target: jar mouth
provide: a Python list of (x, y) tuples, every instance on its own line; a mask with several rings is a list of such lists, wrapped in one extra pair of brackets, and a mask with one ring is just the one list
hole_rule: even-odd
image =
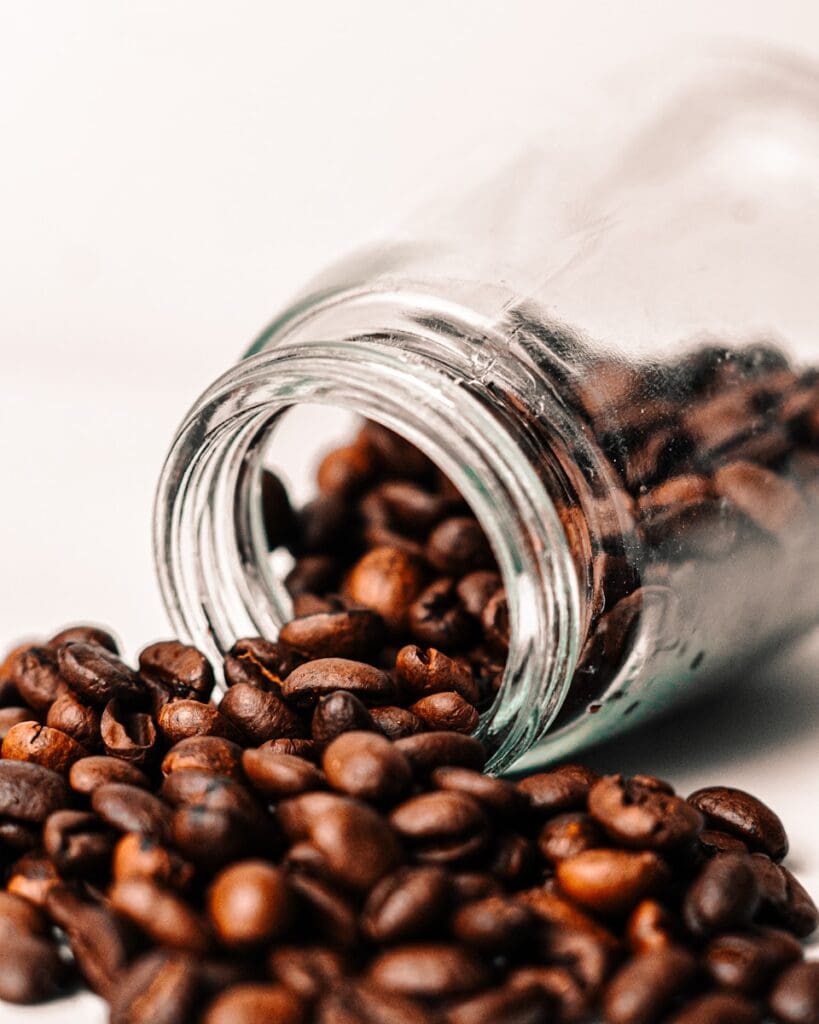
[(344, 316), (328, 316), (340, 298), (316, 305), (308, 316), (281, 320), (256, 343), (251, 354), (215, 382), (196, 402), (176, 434), (160, 478), (155, 504), (154, 551), (162, 596), (174, 629), (219, 662), (238, 637), (257, 634), (273, 638), (292, 610), (284, 586), (273, 572), (261, 510), (261, 471), (270, 440), (285, 411), (299, 405), (328, 405), (350, 410), (396, 431), (431, 459), (461, 493), (488, 535), (506, 588), (510, 615), (510, 645), (502, 685), (475, 732), (490, 750), (489, 771), (506, 770), (541, 738), (563, 702), (578, 655), (579, 592), (567, 539), (543, 479), (522, 452), (515, 422), (497, 389), (498, 360), (509, 343), (473, 312), (425, 295), (369, 295), (344, 298)]

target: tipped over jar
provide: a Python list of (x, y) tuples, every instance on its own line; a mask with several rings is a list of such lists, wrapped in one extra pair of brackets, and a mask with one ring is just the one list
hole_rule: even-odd
[[(156, 508), (156, 557), (164, 597), (176, 630), (216, 656), (253, 633), (273, 637), (293, 612), (285, 578), (293, 563), (271, 554), (262, 502), (265, 471), (272, 467), (308, 500), (298, 474), (311, 446), (331, 446), (329, 408), (356, 414), (397, 433), (437, 466), (473, 511), (492, 547), (508, 605), (509, 639), (502, 679), (477, 728), (499, 769), (551, 760), (669, 708), (673, 702), (738, 674), (746, 664), (812, 627), (819, 618), (819, 307), (816, 290), (819, 225), (819, 72), (772, 55), (743, 53), (706, 63), (680, 88), (620, 133), (617, 146), (583, 152), (557, 199), (549, 146), (528, 154), (431, 220), (331, 268), (307, 288), (234, 366), (197, 401), (176, 436), (160, 482)], [(294, 430), (290, 414), (308, 409)]]

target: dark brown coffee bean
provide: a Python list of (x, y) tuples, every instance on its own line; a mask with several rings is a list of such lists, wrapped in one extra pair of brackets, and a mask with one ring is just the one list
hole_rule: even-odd
[(95, 814), (80, 811), (62, 810), (50, 815), (43, 827), (43, 846), (62, 875), (69, 876), (93, 874), (105, 868), (109, 862), (116, 838), (99, 820)]
[(234, 986), (220, 993), (210, 1005), (202, 1018), (202, 1024), (263, 1024), (274, 1021), (278, 1024), (302, 1024), (304, 1017), (303, 1007), (297, 996), (281, 985), (258, 983), (247, 983)]
[(544, 859), (549, 863), (555, 865), (561, 861), (587, 850), (602, 846), (605, 842), (603, 834), (596, 822), (587, 814), (580, 812), (571, 812), (554, 817), (543, 825), (538, 836), (538, 847)]
[(311, 761), (316, 760), (317, 752), (313, 739), (299, 739), (283, 738), (268, 741), (257, 749), (274, 753), (281, 753)]
[(68, 735), (50, 727), (32, 721), (19, 723), (10, 729), (3, 741), (0, 755), (3, 759), (33, 763), (65, 775), (73, 763), (86, 755), (87, 751)]
[(383, 545), (371, 549), (350, 570), (345, 583), (345, 593), (353, 603), (367, 608), (379, 614), (391, 631), (399, 631), (405, 626), (410, 605), (420, 592), (424, 582), (424, 573), (421, 561), (398, 547)]
[(345, 958), (337, 951), (325, 946), (310, 946), (304, 947), (277, 943), (270, 951), (268, 959), (268, 967), (270, 975), (303, 1000), (307, 1002), (313, 1002), (323, 993), (329, 989), (334, 989), (342, 983), (346, 967)]
[(4, 821), (0, 820), (0, 849), (5, 848), (16, 853), (25, 853), (33, 850), (40, 845), (40, 831), (35, 826), (8, 820)]
[(361, 921), (362, 932), (375, 943), (403, 942), (426, 936), (434, 936), (450, 906), (451, 896), (449, 876), (439, 867), (405, 867), (383, 879), (371, 892), (365, 904)]
[(160, 709), (157, 719), (157, 724), (168, 742), (172, 744), (191, 736), (211, 735), (237, 741), (241, 735), (237, 727), (220, 713), (214, 705), (192, 700), (183, 700), (168, 702)]
[(486, 644), (491, 648), (504, 654), (508, 651), (510, 640), (511, 625), (508, 601), (505, 590), (501, 588), (490, 600), (485, 607), (481, 616), (481, 623)]
[(568, 968), (560, 966), (550, 967), (528, 967), (515, 969), (508, 975), (508, 984), (511, 988), (529, 990), (532, 986), (545, 993), (550, 1002), (555, 1019), (562, 1024), (575, 1024), (586, 1017), (592, 1003), (592, 998), (584, 989), (580, 982)]
[(776, 920), (784, 927), (800, 938), (804, 938), (812, 934), (819, 924), (819, 910), (808, 892), (786, 867), (779, 865), (786, 882), (787, 899), (785, 905), (777, 909)]
[(322, 759), (322, 766), (329, 785), (334, 789), (360, 799), (378, 801), (395, 799), (409, 789), (412, 779), (412, 768), (409, 761), (390, 741), (376, 733), (355, 731), (346, 733), (333, 740), (325, 750)]
[(665, 949), (642, 953), (623, 966), (606, 987), (603, 1004), (603, 1014), (607, 1024), (650, 1024), (661, 1019), (677, 996), (683, 992), (692, 980), (696, 970), (696, 961), (690, 952), (677, 947), (669, 947)]
[(265, 861), (250, 860), (228, 866), (214, 880), (208, 893), (208, 911), (211, 923), (220, 941), (229, 948), (242, 948), (272, 941), (286, 932), (292, 920), (294, 904), (287, 880), (282, 870)]
[(143, 834), (135, 833), (127, 833), (119, 840), (114, 849), (112, 861), (112, 875), (115, 881), (125, 881), (133, 879), (147, 880), (161, 886), (165, 886), (175, 890), (184, 890), (192, 880), (194, 872), (193, 866), (182, 858), (174, 851), (160, 844), (157, 840)]
[(0, 708), (0, 743), (3, 740), (12, 727), (21, 723), (31, 721), (34, 713), (30, 708), (14, 707), (8, 707)]
[(284, 578), (283, 582), (287, 591), (293, 599), (294, 613), (297, 614), (301, 611), (300, 599), (304, 597), (319, 600), (317, 596), (337, 589), (341, 574), (341, 567), (337, 559), (331, 556), (322, 554), (308, 554), (296, 559), (294, 566)]
[(668, 910), (655, 900), (644, 900), (637, 905), (629, 918), (626, 929), (626, 934), (630, 948), (636, 954), (665, 949), (675, 942), (677, 930)]
[(33, 850), (24, 854), (9, 868), (6, 888), (9, 893), (23, 898), (39, 907), (44, 907), (50, 891), (62, 883), (57, 871), (50, 858), (40, 852)]
[(35, 905), (19, 896), (0, 890), (0, 929), (12, 928), (20, 932), (38, 936), (47, 935), (49, 928), (49, 923), (44, 913)]
[(66, 973), (56, 945), (47, 939), (29, 934), (11, 927), (2, 934), (3, 953), (0, 957), (0, 999), (17, 1004), (33, 1004), (38, 1003), (55, 996)]
[(510, 782), (469, 769), (455, 766), (445, 766), (435, 769), (431, 774), (430, 779), (433, 786), (439, 789), (465, 793), (478, 801), (488, 813), (509, 820), (517, 820), (529, 805), (518, 788)]
[(171, 811), (167, 805), (156, 796), (132, 785), (117, 783), (108, 783), (95, 789), (92, 794), (91, 802), (94, 812), (113, 829), (120, 832), (136, 832), (164, 842), (168, 839), (170, 832)]
[(413, 797), (396, 807), (390, 815), (390, 824), (405, 840), (412, 844), (415, 857), (421, 861), (435, 863), (450, 863), (473, 855), (485, 847), (488, 839), (488, 820), (479, 803), (464, 793), (453, 791), (438, 791)]
[(466, 945), (490, 953), (507, 952), (517, 948), (533, 937), (537, 919), (533, 911), (524, 904), (505, 896), (491, 896), (463, 905), (454, 914), (451, 923), (451, 929), (455, 938)]
[(335, 738), (350, 731), (376, 731), (374, 721), (370, 713), (358, 697), (344, 689), (318, 698), (311, 722), (311, 734), (315, 749), (319, 753)]
[(478, 570), (469, 573), (461, 579), (457, 586), (458, 595), (465, 609), (475, 618), (480, 618), (486, 605), (489, 601), (502, 587), (502, 578), (498, 572), (491, 570)]
[(213, 668), (203, 654), (194, 647), (173, 640), (155, 643), (143, 649), (139, 656), (139, 669), (141, 675), (177, 698), (207, 700), (212, 692), (214, 681)]
[(290, 672), (304, 661), (304, 657), (295, 650), (284, 643), (267, 641), (259, 637), (241, 639), (233, 646), (224, 661), (224, 670), (226, 685), (231, 686), (241, 682), (266, 690), (279, 691), (282, 681)]
[(115, 655), (119, 655), (119, 648), (116, 640), (108, 630), (88, 624), (76, 624), (65, 628), (54, 635), (47, 641), (46, 646), (54, 650), (66, 644), (74, 643), (93, 644), (100, 646)]
[(749, 461), (736, 461), (720, 467), (714, 475), (714, 483), (717, 494), (727, 499), (759, 528), (776, 536), (781, 534), (807, 513), (804, 500), (795, 485), (776, 473)]
[(780, 976), (769, 995), (768, 1006), (780, 1024), (815, 1024), (819, 1019), (819, 964), (811, 962), (798, 964), (791, 967)]
[(241, 683), (233, 686), (226, 692), (219, 706), (220, 713), (253, 743), (258, 745), (268, 740), (278, 738), (300, 738), (306, 735), (306, 727), (302, 720), (274, 693), (264, 691), (250, 685)]
[(423, 721), (406, 709), (394, 706), (386, 706), (370, 708), (370, 716), (377, 729), (389, 739), (394, 741), (426, 731), (426, 725)]
[(385, 1022), (392, 1024), (432, 1024), (436, 1018), (431, 1012), (414, 1000), (374, 988), (364, 983), (354, 984), (347, 983), (336, 986), (321, 999), (316, 1011), (315, 1024), (381, 1024)]
[(449, 1006), (445, 1014), (446, 1024), (549, 1024), (554, 1019), (552, 1011), (553, 1000), (540, 986), (523, 987), (502, 986), (485, 992)]
[(780, 860), (787, 854), (788, 840), (782, 823), (776, 814), (761, 801), (744, 791), (728, 787), (716, 786), (698, 790), (688, 798), (689, 802), (703, 814), (710, 826), (736, 836), (744, 842), (753, 850), (760, 850), (775, 860)]
[[(344, 658), (323, 658), (309, 662), (293, 671), (284, 682), (282, 692), (286, 699), (302, 706), (312, 706), (321, 697), (339, 690), (344, 690), (352, 693), (366, 704), (390, 703), (395, 697), (395, 683), (389, 674), (369, 664)], [(232, 691), (227, 691), (226, 700)]]
[(532, 881), (540, 868), (536, 845), (530, 840), (515, 833), (500, 834), (495, 841), (485, 867), (501, 882), (514, 890)]
[(639, 901), (656, 893), (669, 878), (668, 868), (656, 854), (648, 851), (638, 852), (610, 849), (591, 849), (561, 861), (556, 868), (557, 878), (561, 888), (568, 896), (582, 906), (603, 914), (619, 914), (631, 911)]
[(60, 647), (57, 652), (58, 663), (61, 675), (82, 700), (95, 705), (104, 705), (114, 698), (134, 698), (142, 695), (143, 687), (138, 675), (114, 654), (95, 643), (69, 643)]
[(333, 887), (322, 880), (295, 873), (290, 876), (290, 885), (296, 894), (299, 905), (296, 916), (296, 922), (302, 919), (309, 922), (311, 940), (316, 937), (334, 947), (345, 949), (354, 946), (358, 937), (357, 916), (352, 904)]
[(440, 767), (455, 766), (479, 770), (483, 767), (487, 755), (482, 744), (473, 737), (457, 733), (445, 732), (428, 732), (403, 738), (395, 741), (396, 748), (410, 760), (416, 775), (423, 776)]
[(479, 639), (480, 629), (474, 618), (468, 614), (460, 602), (454, 580), (443, 576), (421, 591), (408, 609), (408, 626), (413, 637), (420, 645), (452, 652), (466, 649)]
[(296, 539), (296, 516), (291, 504), (286, 487), (278, 475), (266, 468), (261, 471), (260, 484), (262, 518), (269, 547), (271, 551), (280, 546), (290, 546)]
[(364, 489), (376, 471), (377, 457), (371, 448), (366, 443), (353, 443), (332, 449), (320, 462), (316, 472), (316, 481), (322, 494), (344, 497), (348, 498)]
[(498, 879), (488, 872), (484, 871), (457, 871), (450, 874), (452, 889), (453, 902), (458, 905), (483, 899), (492, 896), (503, 894), (503, 889)]
[(787, 966), (802, 957), (801, 946), (797, 939), (785, 932), (768, 929), (760, 929), (754, 932), (722, 934), (711, 940), (704, 952), (704, 966), (717, 985), (751, 996), (767, 988), (769, 982)]
[[(229, 777), (219, 776), (198, 769), (173, 773), (165, 779), (160, 792), (163, 799), (173, 807), (202, 812), (203, 816), (198, 822), (195, 816), (174, 816), (174, 830), (185, 825), (195, 834), (211, 822), (220, 834), (227, 826), (219, 817), (211, 821), (209, 814), (224, 816), (233, 825), (237, 841), (228, 845), (240, 852), (253, 849), (262, 849), (276, 842), (272, 821), (245, 787)], [(209, 849), (194, 854), (193, 859), (198, 863), (211, 860)], [(214, 833), (213, 854), (221, 864), (223, 852), (217, 853)], [(177, 836), (177, 842), (192, 842), (190, 834), (185, 841)]]
[(686, 892), (683, 903), (683, 914), (686, 926), (692, 934), (701, 937), (743, 926), (751, 922), (759, 906), (760, 894), (757, 878), (748, 855), (728, 853), (717, 855), (708, 862)]
[(489, 970), (478, 956), (458, 945), (442, 943), (429, 943), (402, 946), (386, 951), (375, 957), (370, 966), (368, 976), (372, 984), (387, 991), (423, 998), (442, 998), (476, 991), (489, 981)]
[(191, 737), (174, 745), (166, 755), (162, 763), (162, 773), (166, 776), (174, 772), (192, 769), (199, 769), (236, 778), (241, 778), (242, 749), (236, 744), (221, 737)]
[(586, 992), (595, 996), (601, 993), (605, 982), (611, 974), (615, 959), (619, 959), (619, 951), (605, 934), (600, 935), (595, 931), (584, 928), (561, 927), (546, 929), (540, 939), (541, 955), (546, 961), (568, 965), (574, 974), (581, 982)]
[(743, 841), (727, 833), (711, 829), (704, 829), (697, 837), (697, 850), (706, 859), (719, 853), (732, 852), (748, 852), (748, 847)]
[(157, 733), (154, 722), (149, 714), (117, 699), (112, 699), (104, 708), (101, 720), (101, 737), (105, 751), (112, 757), (121, 759), (138, 766), (144, 765), (152, 756), (156, 747)]
[(56, 653), (49, 648), (32, 645), (23, 645), (14, 650), (8, 657), (5, 663), (9, 680), (25, 703), (35, 711), (45, 711), (68, 686), (60, 673)]
[(295, 796), (308, 791), (326, 788), (326, 781), (322, 772), (314, 765), (297, 756), (272, 752), (266, 747), (243, 751), (242, 762), (245, 774), (253, 787), (267, 798), (274, 800)]
[(479, 722), (479, 715), (475, 707), (455, 692), (442, 692), (429, 695), (415, 702), (409, 710), (424, 721), (428, 729), (450, 731), (468, 734), (473, 733)]
[(634, 848), (667, 851), (692, 840), (703, 827), (703, 817), (691, 804), (662, 790), (619, 775), (603, 777), (591, 787), (588, 798), (588, 811), (613, 840), (624, 846)]
[(98, 710), (80, 702), (71, 690), (67, 690), (56, 699), (49, 709), (46, 718), (46, 726), (56, 729), (69, 736), (79, 744), (87, 749), (93, 749), (100, 744), (100, 718)]
[(143, 931), (157, 944), (197, 954), (205, 952), (211, 943), (206, 924), (185, 902), (172, 892), (144, 879), (130, 879), (113, 883), (109, 893), (109, 899), (114, 910), (121, 914)]
[(134, 765), (116, 758), (94, 755), (75, 761), (69, 770), (69, 782), (73, 791), (89, 796), (99, 786), (112, 782), (123, 783), (143, 789), (149, 789), (150, 781), (144, 773)]
[(164, 950), (157, 950), (145, 954), (133, 963), (124, 975), (112, 994), (110, 1013), (110, 1024), (176, 1024), (193, 1019), (199, 994), (198, 964), (194, 958), (183, 953)]
[(534, 812), (539, 816), (550, 816), (559, 812), (585, 809), (588, 796), (591, 788), (598, 780), (598, 775), (583, 766), (567, 764), (553, 770), (528, 776), (518, 783), (518, 788), (526, 795)]
[(39, 825), (51, 814), (70, 805), (71, 799), (68, 787), (63, 777), (54, 771), (32, 762), (1, 760), (0, 765), (0, 818), (8, 818)]
[(284, 625), (280, 632), (280, 639), (286, 644), (314, 658), (339, 657), (353, 659), (361, 659), (376, 653), (385, 640), (384, 620), (374, 612), (367, 609), (349, 609), (343, 611), (320, 613), (294, 619)]
[(417, 698), (437, 693), (453, 691), (459, 694), (469, 703), (474, 704), (478, 702), (480, 694), (471, 670), (460, 661), (453, 659), (433, 648), (424, 649), (414, 645), (407, 645), (400, 649), (396, 657), (395, 666), (397, 678), (406, 691)]
[(756, 1006), (743, 997), (732, 993), (716, 993), (699, 997), (669, 1019), (669, 1024), (760, 1024), (762, 1017)]
[(247, 821), (243, 815), (239, 817), (227, 810), (199, 804), (181, 806), (173, 814), (171, 828), (172, 843), (186, 859), (205, 871), (211, 872), (219, 869), (236, 859), (247, 857), (258, 851), (261, 844), (260, 839), (247, 829)]
[(487, 539), (481, 527), (474, 518), (464, 516), (446, 519), (433, 529), (428, 539), (426, 551), (430, 563), (441, 573), (461, 576), (476, 569), (493, 569), (494, 559)]

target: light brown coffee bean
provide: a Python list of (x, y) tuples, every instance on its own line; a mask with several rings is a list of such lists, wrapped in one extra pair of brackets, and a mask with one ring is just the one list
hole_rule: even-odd
[(22, 645), (11, 652), (4, 663), (4, 669), (8, 679), (24, 702), (35, 711), (45, 712), (48, 708), (68, 687), (60, 672), (56, 653), (48, 648), (29, 644)]
[(479, 803), (467, 794), (454, 791), (439, 791), (415, 796), (396, 807), (390, 815), (390, 824), (406, 841), (411, 843), (415, 857), (425, 862), (448, 863), (473, 855), (485, 847), (488, 840), (489, 827), (487, 818)]
[(678, 929), (670, 914), (663, 905), (655, 900), (648, 899), (640, 902), (634, 909), (629, 918), (626, 928), (626, 933), (629, 945), (632, 951), (637, 954), (664, 949), (674, 943)]
[(364, 659), (377, 653), (385, 639), (384, 622), (378, 614), (368, 609), (356, 608), (333, 612), (319, 613), (294, 619), (284, 625), (280, 632), (280, 641), (315, 659), (334, 657), (353, 659)]
[(668, 867), (654, 852), (635, 852), (613, 849), (591, 849), (561, 861), (555, 869), (560, 888), (581, 906), (602, 914), (618, 914), (628, 912), (641, 900), (656, 893), (669, 877)]
[(274, 693), (261, 690), (247, 684), (239, 683), (229, 688), (219, 706), (219, 712), (252, 743), (258, 745), (275, 738), (304, 738), (306, 734), (306, 727), (303, 721)]
[(47, 641), (46, 646), (54, 650), (66, 644), (73, 643), (90, 643), (102, 647), (115, 655), (119, 655), (119, 648), (116, 640), (109, 630), (93, 625), (81, 623), (66, 627), (55, 634)]
[(198, 962), (187, 954), (165, 950), (157, 950), (143, 955), (131, 965), (112, 994), (110, 1012), (110, 1024), (179, 1024), (193, 1019), (200, 993)]
[(192, 769), (199, 769), (236, 778), (241, 778), (242, 747), (221, 737), (191, 737), (175, 744), (167, 753), (162, 763), (162, 773), (166, 776), (174, 772)]
[(10, 729), (3, 741), (0, 755), (4, 759), (33, 763), (64, 775), (68, 772), (73, 763), (86, 755), (87, 751), (68, 735), (56, 729), (31, 721), (19, 723)]
[(686, 1005), (686, 1007), (670, 1018), (669, 1024), (760, 1024), (762, 1018), (758, 1008), (744, 997), (731, 993), (715, 993), (702, 996)]
[(479, 723), (479, 715), (477, 709), (456, 692), (442, 692), (429, 695), (411, 705), (409, 710), (423, 721), (429, 729), (450, 731), (471, 734)]
[(149, 789), (150, 781), (144, 773), (134, 765), (116, 758), (93, 755), (74, 761), (69, 772), (69, 784), (75, 792), (88, 796), (99, 786), (112, 782), (123, 783), (143, 789)]
[(409, 760), (384, 737), (372, 732), (348, 732), (334, 739), (324, 751), (322, 765), (327, 781), (333, 789), (364, 800), (379, 801), (395, 799), (408, 789), (412, 780), (412, 768)]
[(383, 952), (374, 958), (370, 965), (368, 976), (371, 983), (387, 991), (424, 998), (443, 998), (476, 991), (489, 981), (489, 971), (481, 958), (461, 946), (444, 943), (426, 943), (401, 946)]
[(444, 766), (433, 770), (430, 776), (430, 780), (433, 786), (439, 789), (466, 793), (480, 803), (488, 813), (512, 821), (518, 820), (528, 807), (528, 802), (517, 787), (513, 783), (466, 768), (455, 766)]
[(476, 704), (479, 699), (479, 691), (471, 670), (461, 662), (452, 658), (433, 648), (422, 648), (415, 645), (406, 645), (399, 650), (395, 662), (396, 675), (402, 686), (412, 695), (422, 697), (430, 694), (451, 691), (458, 693), (471, 704)]
[(134, 832), (154, 838), (161, 842), (166, 842), (170, 835), (171, 811), (167, 804), (153, 794), (131, 785), (120, 783), (108, 783), (96, 788), (92, 793), (91, 802), (94, 812), (113, 829), (120, 832)]
[(244, 683), (255, 686), (260, 689), (278, 692), (283, 679), (295, 668), (305, 660), (301, 654), (285, 643), (268, 641), (259, 637), (243, 638), (235, 643), (224, 660), (224, 670), (226, 685), (232, 686), (238, 683)]
[(56, 699), (47, 711), (46, 722), (47, 727), (56, 729), (69, 736), (87, 750), (97, 748), (100, 742), (100, 718), (98, 710), (81, 702), (72, 691), (68, 690)]
[(112, 699), (104, 708), (101, 720), (101, 737), (105, 751), (112, 757), (118, 758), (139, 766), (146, 764), (153, 756), (157, 741), (157, 731), (152, 717), (137, 707), (133, 707), (117, 699)]
[(791, 967), (780, 976), (769, 995), (768, 1006), (780, 1024), (811, 1024), (819, 1019), (819, 964), (811, 962), (798, 964)]
[(795, 485), (778, 474), (749, 461), (736, 461), (718, 468), (714, 476), (714, 486), (718, 495), (729, 500), (759, 528), (774, 535), (780, 535), (806, 514), (806, 508), (804, 500)]
[(582, 812), (571, 812), (553, 817), (543, 825), (538, 836), (538, 847), (543, 858), (549, 863), (555, 865), (561, 861), (580, 853), (604, 845), (605, 841), (602, 831), (590, 816)]
[(113, 909), (131, 921), (155, 942), (160, 945), (196, 954), (203, 954), (210, 947), (210, 938), (205, 923), (186, 903), (173, 893), (147, 880), (132, 879), (114, 882), (108, 894)]
[(287, 880), (282, 870), (265, 861), (249, 860), (226, 867), (214, 880), (208, 894), (208, 911), (211, 923), (220, 941), (229, 948), (242, 948), (272, 941), (286, 932), (292, 920), (294, 903)]
[(519, 986), (502, 986), (450, 1005), (446, 1010), (444, 1019), (447, 1024), (549, 1024), (553, 1019), (553, 999), (541, 986), (534, 985), (527, 988)]
[(169, 702), (160, 709), (157, 718), (158, 727), (169, 743), (173, 744), (192, 736), (218, 736), (237, 742), (241, 736), (239, 729), (231, 722), (213, 705), (193, 700), (183, 699)]
[(326, 780), (323, 773), (314, 765), (300, 757), (293, 755), (276, 753), (263, 746), (257, 749), (248, 749), (243, 752), (242, 763), (245, 774), (254, 789), (270, 799), (276, 800), (299, 795), (304, 792), (326, 788)]
[(420, 560), (398, 547), (385, 545), (371, 548), (353, 567), (346, 578), (345, 593), (355, 604), (363, 606), (379, 614), (391, 631), (399, 632), (405, 625), (410, 606), (422, 588), (424, 581), (424, 571)]
[(179, 891), (184, 890), (192, 881), (194, 874), (193, 865), (184, 860), (174, 851), (150, 836), (138, 833), (125, 833), (114, 848), (112, 862), (112, 876), (116, 882), (134, 879), (146, 880)]
[(390, 703), (395, 697), (395, 683), (389, 674), (369, 664), (344, 658), (322, 658), (307, 663), (294, 670), (283, 683), (282, 690), (285, 699), (302, 706), (312, 706), (319, 698), (340, 690), (349, 691), (366, 704)]

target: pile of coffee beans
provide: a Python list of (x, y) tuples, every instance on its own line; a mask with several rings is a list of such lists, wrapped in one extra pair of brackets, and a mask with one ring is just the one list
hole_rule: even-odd
[(768, 1012), (783, 1024), (809, 1024), (819, 1019), (819, 964), (805, 963), (800, 941), (817, 926), (817, 908), (782, 862), (789, 844), (781, 822), (767, 806), (743, 791), (717, 785), (680, 798), (668, 783), (650, 776), (599, 776), (581, 765), (564, 765), (514, 782), (486, 775), (484, 747), (469, 734), (478, 687), (469, 664), (427, 647), (402, 646), (390, 671), (383, 668), (389, 626), (371, 610), (312, 609), (283, 628), (281, 640), (242, 639), (225, 658), (226, 693), (218, 706), (210, 702), (215, 672), (201, 652), (176, 640), (151, 644), (133, 668), (122, 660), (110, 632), (84, 625), (15, 649), (0, 667), (0, 867), (0, 998), (26, 1004), (65, 994), (82, 982), (109, 1002), (111, 1024), (567, 1024), (601, 1016), (611, 1024), (754, 1024)]

